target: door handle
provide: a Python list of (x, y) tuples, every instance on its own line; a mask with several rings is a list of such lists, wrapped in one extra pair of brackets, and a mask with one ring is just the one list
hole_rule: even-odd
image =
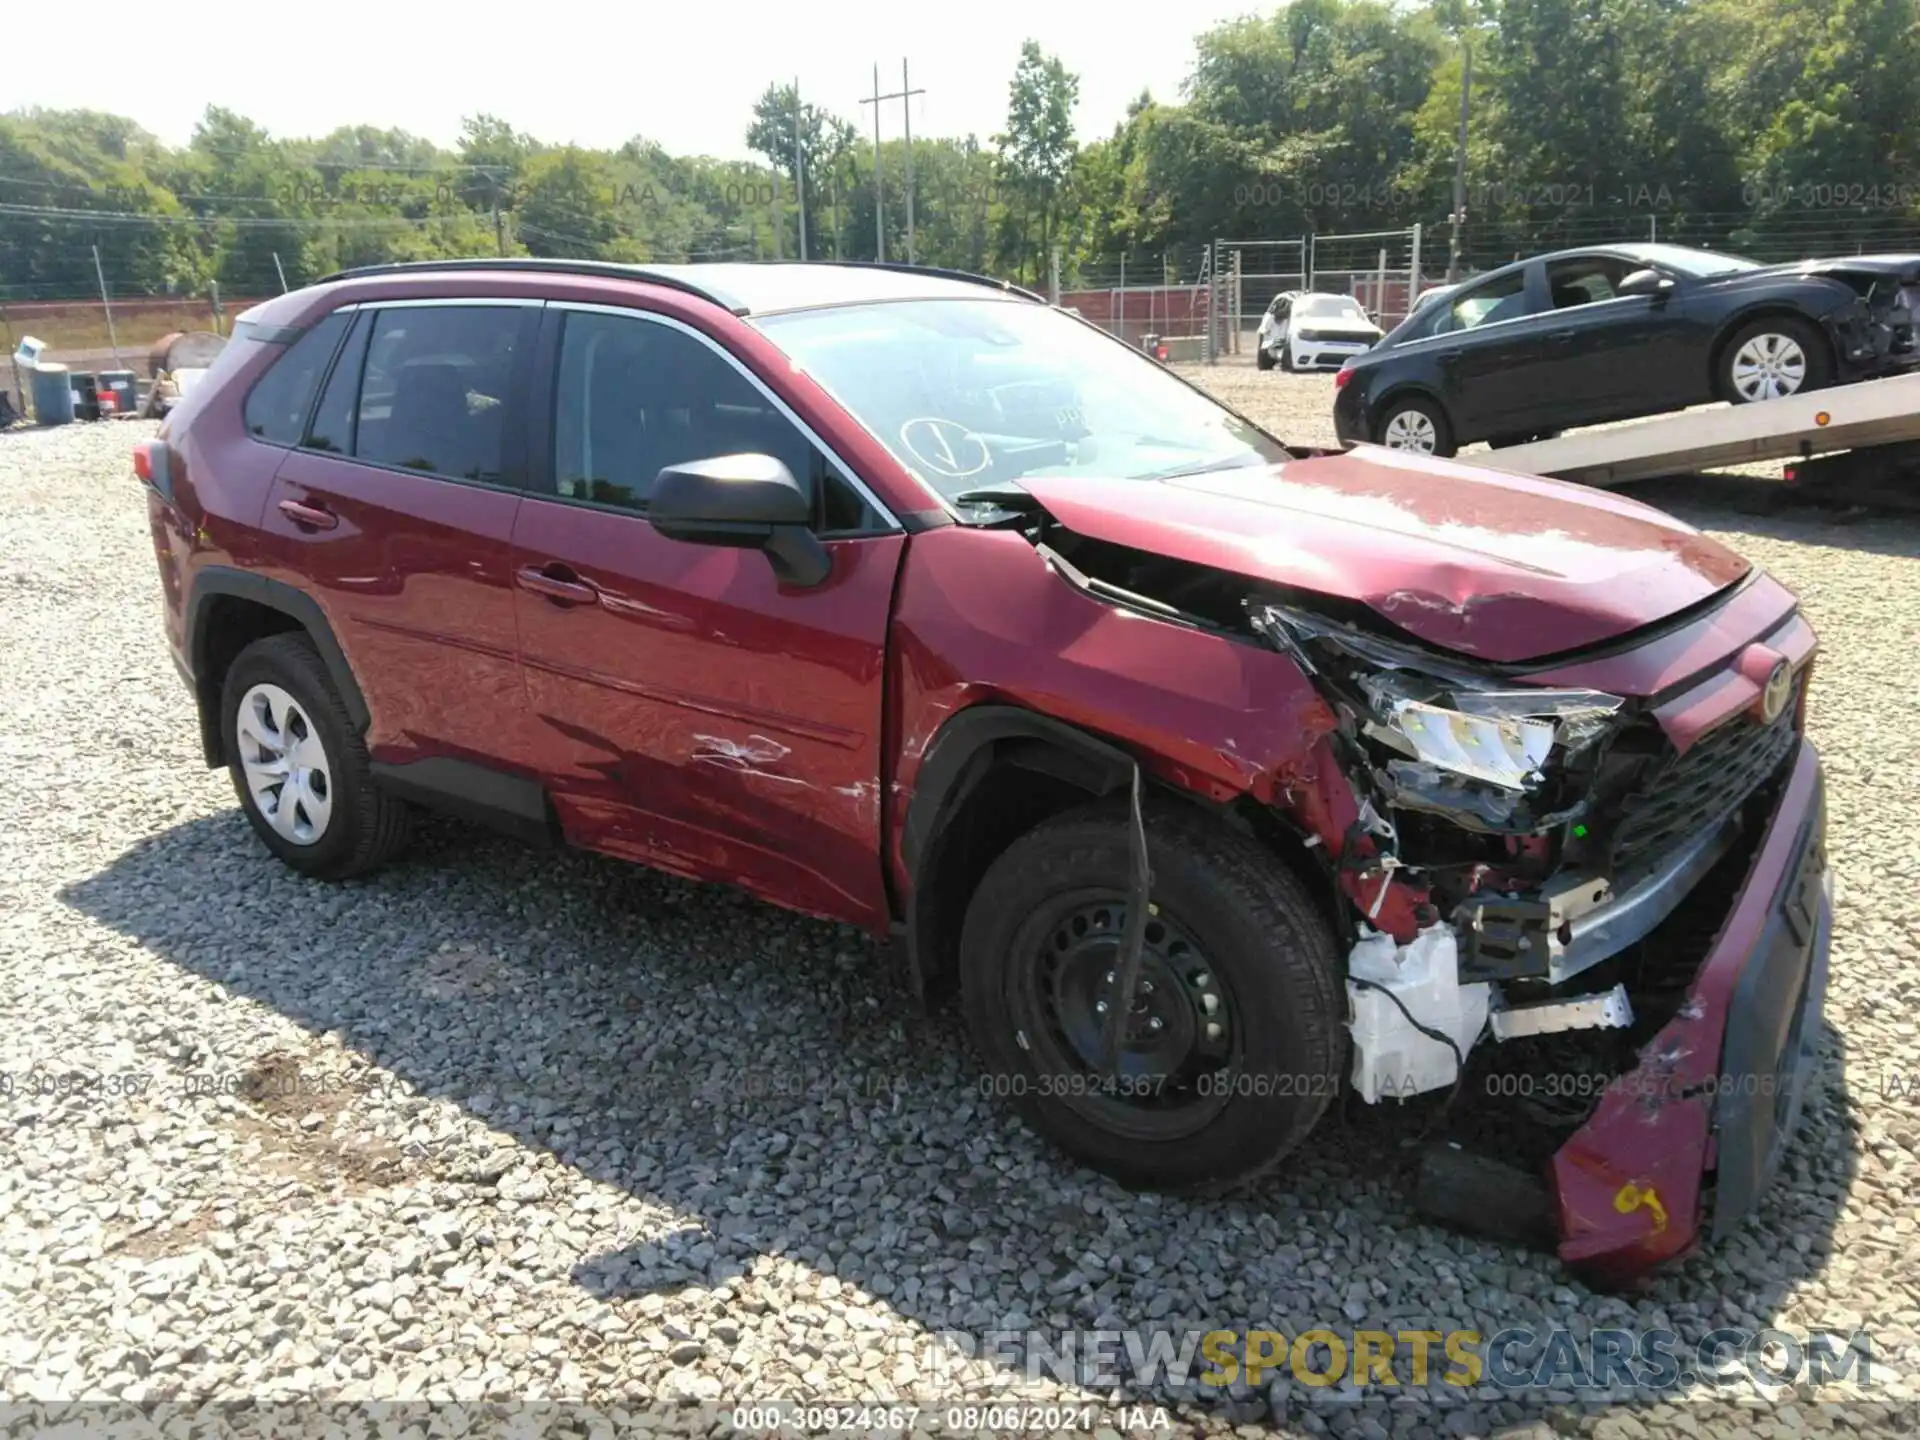
[(293, 499), (279, 501), (278, 507), (281, 513), (299, 527), (317, 530), (330, 530), (338, 526), (338, 517), (323, 507), (309, 504)]
[(1550, 332), (1548, 338), (1555, 342), (1569, 342), (1576, 338), (1577, 332), (1574, 328)]
[(522, 588), (562, 605), (595, 603), (599, 597), (597, 589), (563, 566), (552, 564), (543, 568), (525, 567), (517, 572), (517, 582)]

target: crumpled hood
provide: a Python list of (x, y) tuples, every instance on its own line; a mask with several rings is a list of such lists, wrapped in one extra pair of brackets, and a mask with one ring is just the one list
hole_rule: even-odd
[(1920, 254), (1879, 254), (1835, 257), (1782, 263), (1710, 277), (1707, 283), (1746, 282), (1807, 274), (1828, 276), (1843, 272), (1897, 278), (1903, 283), (1920, 283)]
[(1369, 446), (1336, 455), (1162, 481), (1030, 476), (1021, 482), (1063, 526), (1092, 538), (1367, 605), (1389, 622), (1429, 644), (1495, 662), (1518, 662), (1604, 643), (1706, 599), (1747, 574), (1749, 562), (1704, 535), (1647, 506), (1606, 492)]

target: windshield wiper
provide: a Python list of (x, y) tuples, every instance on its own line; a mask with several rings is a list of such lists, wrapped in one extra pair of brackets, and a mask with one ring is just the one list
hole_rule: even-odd
[(1257, 458), (1251, 461), (1238, 457), (1223, 457), (1223, 458), (1196, 466), (1184, 466), (1164, 471), (1152, 472), (1139, 478), (1149, 480), (1163, 480), (1244, 468), (1260, 468), (1264, 463)]

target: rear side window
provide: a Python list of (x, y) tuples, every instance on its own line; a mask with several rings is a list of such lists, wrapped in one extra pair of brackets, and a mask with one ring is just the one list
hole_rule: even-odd
[(1527, 313), (1524, 270), (1516, 270), (1509, 274), (1488, 282), (1452, 300), (1435, 327), (1434, 333), (1453, 333), (1522, 317)]
[(321, 379), (348, 324), (349, 316), (337, 311), (325, 317), (294, 341), (254, 385), (244, 404), (245, 425), (250, 435), (271, 444), (289, 446), (298, 444), (305, 430), (308, 410)]
[(362, 371), (361, 365), (374, 317), (369, 312), (356, 316), (354, 328), (340, 352), (340, 356), (313, 411), (313, 417), (303, 444), (305, 448), (349, 456), (353, 449), (355, 419)]
[(504, 422), (518, 355), (530, 344), (539, 312), (529, 306), (449, 306), (389, 308), (375, 312), (363, 369), (351, 453), (368, 462), (458, 479), (504, 484), (506, 477)]

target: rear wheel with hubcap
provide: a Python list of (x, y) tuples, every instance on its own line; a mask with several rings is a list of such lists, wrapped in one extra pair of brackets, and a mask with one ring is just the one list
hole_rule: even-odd
[(1436, 403), (1420, 396), (1389, 402), (1376, 427), (1376, 441), (1387, 448), (1444, 457), (1452, 456), (1455, 446), (1450, 424)]
[(223, 741), (235, 790), (250, 823), (268, 848), (293, 869), (322, 878), (342, 878), (374, 868), (395, 854), (405, 841), (411, 815), (406, 805), (375, 787), (363, 739), (353, 727), (320, 656), (305, 635), (280, 634), (253, 643), (234, 660), (224, 680), (222, 706)]
[(1103, 802), (1048, 821), (1012, 845), (988, 870), (969, 908), (962, 936), (963, 998), (970, 1028), (985, 1062), (982, 1090), (1009, 1101), (1034, 1127), (1079, 1160), (1129, 1185), (1185, 1191), (1220, 1189), (1256, 1175), (1296, 1147), (1341, 1087), (1346, 1040), (1332, 929), (1289, 870), (1251, 839), (1175, 806), (1148, 810), (1149, 846), (1154, 882), (1136, 989), (1112, 1067), (1104, 1065), (1104, 1028), (1118, 996), (1118, 961), (1129, 905), (1128, 808)]

